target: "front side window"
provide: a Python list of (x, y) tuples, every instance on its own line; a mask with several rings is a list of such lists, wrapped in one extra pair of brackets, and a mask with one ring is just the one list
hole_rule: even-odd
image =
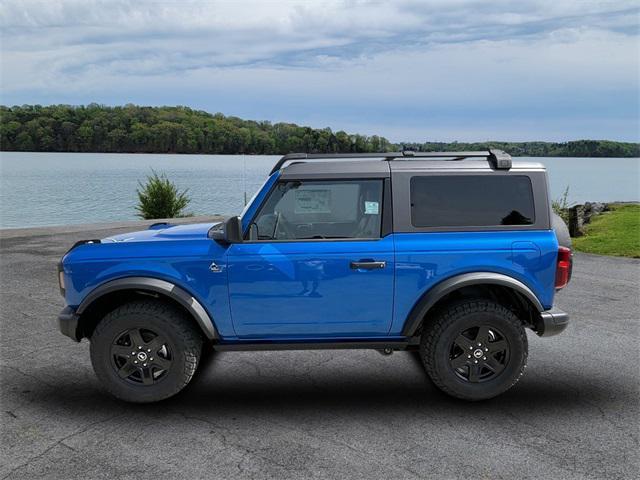
[(362, 239), (379, 238), (381, 231), (383, 180), (341, 180), (339, 181), (288, 181), (278, 183), (267, 199), (249, 228), (249, 240), (272, 240), (335, 239)]
[(532, 225), (535, 220), (533, 195), (531, 182), (528, 176), (506, 175), (458, 175), (454, 176), (433, 175), (411, 177), (410, 186), (411, 220), (414, 227), (480, 227), (502, 226)]

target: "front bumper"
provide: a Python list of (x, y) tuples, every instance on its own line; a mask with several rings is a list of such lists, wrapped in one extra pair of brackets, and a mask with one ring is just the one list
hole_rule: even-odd
[(61, 333), (67, 336), (77, 342), (79, 342), (81, 338), (79, 338), (78, 333), (78, 324), (79, 316), (75, 312), (74, 308), (67, 306), (62, 310), (58, 316), (58, 326)]
[(535, 333), (542, 337), (547, 337), (557, 335), (565, 330), (569, 323), (569, 315), (560, 309), (554, 308), (540, 313), (541, 319)]

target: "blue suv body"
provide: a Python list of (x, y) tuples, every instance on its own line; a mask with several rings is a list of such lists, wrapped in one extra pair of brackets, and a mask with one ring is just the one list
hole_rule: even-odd
[(241, 216), (219, 223), (182, 225), (156, 224), (144, 231), (79, 242), (63, 257), (58, 270), (67, 306), (59, 316), (60, 331), (76, 340), (90, 338), (93, 368), (110, 392), (126, 400), (142, 402), (159, 400), (175, 394), (192, 378), (204, 349), (229, 350), (339, 348), (373, 348), (385, 353), (401, 350), (419, 350), (429, 376), (440, 389), (457, 397), (474, 400), (492, 397), (511, 387), (522, 374), (527, 357), (526, 327), (545, 337), (563, 331), (569, 316), (553, 307), (554, 293), (570, 280), (571, 256), (565, 227), (550, 209), (545, 168), (538, 163), (513, 162), (503, 151), (416, 154), (412, 152), (372, 154), (332, 155), (292, 154), (282, 158)]

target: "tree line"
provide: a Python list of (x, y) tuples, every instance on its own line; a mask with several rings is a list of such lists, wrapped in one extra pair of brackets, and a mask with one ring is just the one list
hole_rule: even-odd
[(640, 143), (621, 142), (606, 140), (578, 140), (559, 143), (535, 141), (529, 142), (502, 142), (496, 141), (472, 143), (453, 142), (449, 143), (436, 142), (416, 143), (407, 143), (402, 145), (407, 149), (418, 151), (457, 151), (484, 150), (488, 148), (495, 148), (503, 150), (514, 156), (543, 157), (640, 157)]
[(8, 107), (0, 105), (0, 149), (4, 151), (93, 152), (130, 153), (279, 154), (294, 152), (327, 153), (350, 153), (382, 152), (406, 149), (421, 151), (450, 151), (483, 150), (490, 147), (503, 149), (515, 156), (636, 157), (640, 157), (640, 144), (598, 140), (582, 140), (563, 143), (541, 142), (512, 142), (450, 143), (434, 142), (393, 144), (382, 136), (353, 134), (342, 131), (333, 132), (330, 128), (318, 129), (289, 123), (246, 120), (218, 113), (213, 114), (185, 107), (148, 107), (129, 105), (112, 107), (95, 104), (84, 106), (54, 105), (49, 106), (29, 105)]

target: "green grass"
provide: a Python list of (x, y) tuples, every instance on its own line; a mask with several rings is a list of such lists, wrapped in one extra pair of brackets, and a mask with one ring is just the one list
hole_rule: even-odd
[(611, 204), (611, 211), (603, 213), (592, 218), (591, 223), (586, 226), (584, 237), (573, 238), (574, 249), (578, 251), (597, 254), (640, 258), (640, 204)]

